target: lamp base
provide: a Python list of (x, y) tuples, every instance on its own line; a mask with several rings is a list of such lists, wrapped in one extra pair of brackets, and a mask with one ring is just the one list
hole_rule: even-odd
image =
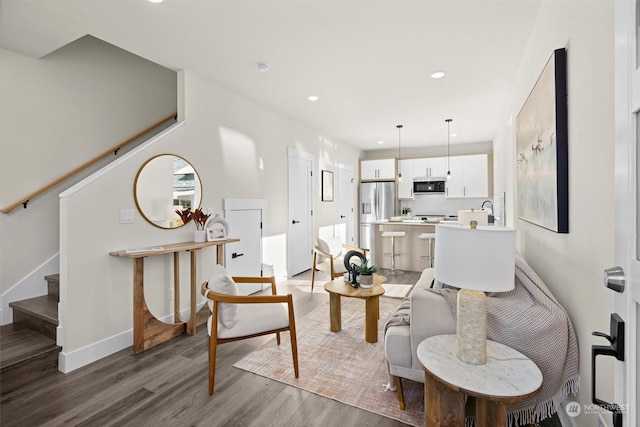
[(486, 297), (485, 292), (462, 289), (458, 292), (457, 301), (457, 357), (462, 361), (469, 364), (478, 365), (485, 364), (487, 359), (486, 351), (487, 345), (487, 308)]

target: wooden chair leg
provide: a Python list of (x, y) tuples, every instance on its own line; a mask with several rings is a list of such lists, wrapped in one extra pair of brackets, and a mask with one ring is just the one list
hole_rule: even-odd
[(209, 395), (212, 395), (214, 392), (215, 368), (216, 363), (217, 337), (210, 337), (209, 360)]
[(297, 340), (295, 324), (295, 317), (293, 309), (293, 300), (291, 295), (289, 295), (288, 305), (289, 311), (289, 325), (290, 337), (292, 353), (294, 368), (295, 378), (299, 377), (298, 355), (297, 348)]
[(278, 332), (276, 332), (277, 344), (279, 346), (281, 341), (280, 340), (280, 333)]
[(401, 380), (399, 376), (395, 376), (394, 379), (397, 391), (398, 398), (399, 402), (399, 405), (401, 410), (405, 410), (405, 405), (402, 387)]

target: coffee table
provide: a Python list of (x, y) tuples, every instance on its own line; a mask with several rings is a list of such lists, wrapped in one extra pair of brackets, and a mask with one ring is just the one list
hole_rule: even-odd
[(382, 284), (386, 281), (386, 277), (378, 275), (373, 275), (373, 287), (368, 289), (364, 289), (360, 287), (354, 288), (341, 277), (333, 280), (325, 284), (324, 288), (330, 295), (330, 328), (332, 332), (339, 332), (341, 329), (341, 297), (358, 298), (365, 299), (365, 340), (369, 343), (376, 343), (378, 339), (379, 297), (385, 293)]

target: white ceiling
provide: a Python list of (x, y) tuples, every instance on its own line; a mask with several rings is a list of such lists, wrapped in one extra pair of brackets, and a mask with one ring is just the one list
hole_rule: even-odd
[[(447, 135), (445, 119), (451, 118), (452, 144), (492, 141), (498, 126), (503, 124), (506, 98), (540, 4), (539, 0), (170, 0), (157, 5), (144, 0), (0, 0), (0, 39), (2, 47), (36, 57), (40, 57), (80, 37), (89, 34), (174, 70), (186, 69), (205, 77), (272, 109), (315, 127), (325, 134), (365, 150), (398, 147), (397, 124), (403, 124), (402, 147), (411, 147), (446, 144)], [(270, 63), (271, 69), (265, 73), (257, 72), (258, 62)], [(444, 78), (435, 81), (429, 75), (435, 71), (447, 72)], [(306, 99), (311, 94), (321, 99), (313, 104)]]

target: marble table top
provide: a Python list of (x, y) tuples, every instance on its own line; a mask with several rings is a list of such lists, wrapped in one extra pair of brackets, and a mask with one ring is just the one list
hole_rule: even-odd
[(513, 397), (527, 395), (536, 391), (541, 387), (543, 378), (540, 370), (531, 360), (521, 353), (505, 345), (489, 340), (487, 344), (487, 363), (483, 365), (472, 365), (459, 360), (456, 355), (456, 335), (439, 335), (428, 338), (420, 343), (417, 349), (417, 355), (423, 368), (446, 383), (458, 389), (463, 393), (479, 397)]

